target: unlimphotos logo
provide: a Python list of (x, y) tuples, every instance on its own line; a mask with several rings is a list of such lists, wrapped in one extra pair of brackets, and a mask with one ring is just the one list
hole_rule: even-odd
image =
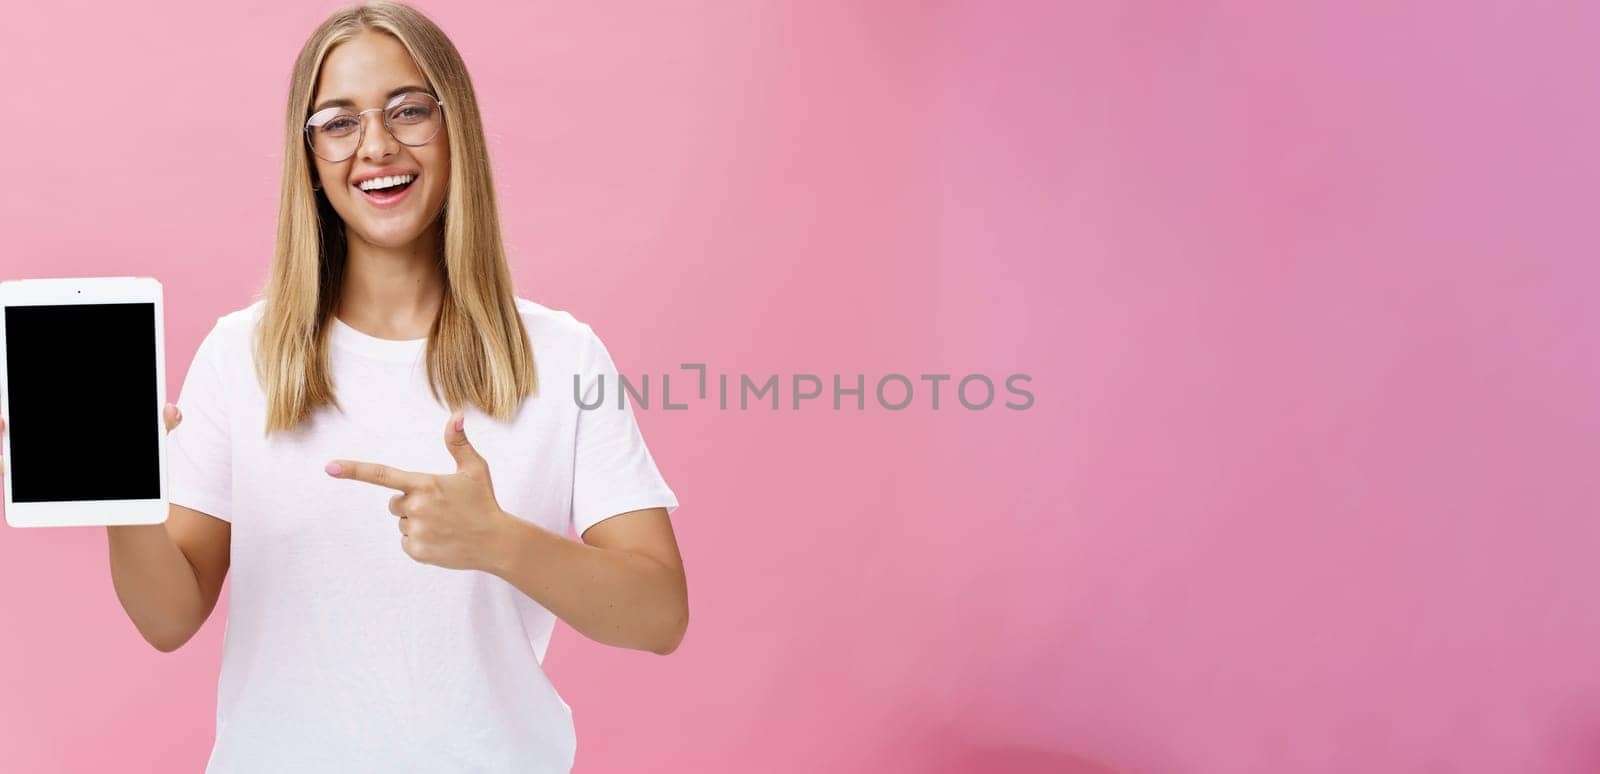
[[(792, 410), (825, 405), (807, 403), (822, 399), (827, 391), (824, 380), (817, 374), (795, 373), (786, 381), (777, 374), (768, 374), (759, 382), (749, 374), (739, 373), (733, 392), (739, 410), (748, 410), (753, 406), (774, 411), (786, 406)], [(951, 404), (950, 399), (941, 400), (941, 385), (956, 378), (950, 374), (919, 374), (916, 379), (897, 373), (887, 373), (878, 378), (870, 393), (882, 410), (899, 411), (920, 403), (935, 411)], [(632, 403), (643, 409), (651, 408), (651, 374), (644, 374), (635, 380), (619, 373), (609, 384), (605, 374), (598, 375), (592, 397), (584, 398), (580, 375), (573, 374), (573, 398), (582, 410), (593, 410), (609, 406), (620, 409)], [(999, 391), (994, 380), (982, 373), (964, 375), (949, 388), (958, 403), (967, 410), (980, 411), (995, 406)], [(660, 374), (660, 407), (665, 410), (686, 410), (695, 405), (710, 405), (708, 371), (705, 363), (682, 363), (682, 370), (697, 372), (696, 396), (685, 402), (673, 402), (670, 374)], [(866, 410), (868, 392), (866, 374), (856, 373), (849, 387), (842, 374), (831, 374), (831, 410), (839, 410), (852, 402), (856, 411)], [(1001, 402), (1005, 409), (1023, 411), (1034, 406), (1034, 394), (1022, 385), (1032, 382), (1030, 374), (1012, 373), (1003, 378), (1004, 391), (1018, 399)], [(730, 406), (729, 373), (716, 374), (716, 409), (727, 410)], [(789, 401), (781, 401), (780, 386), (789, 384)], [(917, 383), (927, 383), (919, 390)]]

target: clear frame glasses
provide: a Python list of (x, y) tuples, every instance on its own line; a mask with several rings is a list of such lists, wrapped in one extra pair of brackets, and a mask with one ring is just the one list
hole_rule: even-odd
[(343, 107), (330, 107), (313, 114), (306, 122), (305, 135), (312, 152), (318, 157), (331, 163), (342, 162), (355, 154), (364, 138), (366, 112), (381, 111), (384, 127), (400, 143), (413, 147), (425, 145), (435, 137), (443, 123), (443, 102), (424, 92), (409, 92), (395, 96), (385, 107), (358, 111)]

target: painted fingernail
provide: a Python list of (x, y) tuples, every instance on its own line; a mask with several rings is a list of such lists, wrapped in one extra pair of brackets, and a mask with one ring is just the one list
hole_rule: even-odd
[(328, 474), (338, 476), (342, 471), (342, 467), (336, 462), (330, 462), (325, 468), (325, 470)]

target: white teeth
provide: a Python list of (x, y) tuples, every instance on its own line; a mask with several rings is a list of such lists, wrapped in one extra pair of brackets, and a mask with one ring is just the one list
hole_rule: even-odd
[(388, 176), (370, 179), (362, 182), (359, 185), (360, 190), (369, 191), (401, 185), (410, 182), (415, 179), (415, 175), (405, 174), (407, 175)]

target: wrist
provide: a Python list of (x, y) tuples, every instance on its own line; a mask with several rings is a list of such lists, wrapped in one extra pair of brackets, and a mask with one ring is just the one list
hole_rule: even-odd
[(483, 570), (493, 575), (509, 580), (508, 576), (514, 568), (519, 557), (526, 556), (536, 549), (535, 542), (537, 538), (538, 527), (500, 510), (496, 518), (497, 525), (485, 555), (487, 560)]

